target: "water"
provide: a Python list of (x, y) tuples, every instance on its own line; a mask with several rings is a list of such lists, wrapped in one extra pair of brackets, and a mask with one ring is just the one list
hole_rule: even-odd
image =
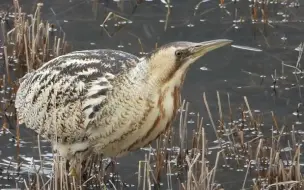
[[(84, 0), (46, 0), (42, 9), (43, 17), (55, 25), (57, 32), (65, 32), (67, 41), (73, 45), (73, 50), (106, 48), (123, 50), (140, 56), (154, 48), (168, 42), (181, 40), (194, 41), (202, 41), (223, 38), (232, 39), (234, 47), (227, 46), (209, 53), (192, 66), (187, 76), (182, 94), (183, 98), (190, 102), (190, 112), (199, 113), (205, 118), (205, 123), (210, 123), (203, 103), (202, 94), (206, 93), (212, 113), (217, 114), (216, 90), (221, 93), (223, 108), (227, 111), (228, 102), (225, 94), (230, 93), (232, 107), (236, 108), (244, 103), (243, 96), (247, 96), (252, 109), (261, 110), (265, 117), (270, 117), (270, 111), (275, 111), (280, 121), (284, 121), (290, 125), (295, 124), (296, 129), (301, 129), (304, 125), (295, 123), (299, 120), (293, 115), (297, 108), (298, 103), (302, 103), (302, 87), (298, 88), (297, 82), (292, 69), (286, 66), (282, 67), (282, 63), (295, 66), (299, 52), (295, 50), (304, 39), (303, 35), (304, 25), (304, 5), (297, 6), (297, 0), (283, 1), (271, 1), (268, 11), (268, 24), (261, 23), (262, 17), (259, 11), (257, 23), (253, 24), (251, 18), (250, 1), (225, 1), (225, 8), (221, 8), (218, 1), (176, 0), (171, 3), (171, 12), (166, 23), (167, 11), (165, 1), (139, 1), (136, 8), (136, 1), (115, 2), (111, 0), (100, 1), (96, 8), (92, 8), (92, 2)], [(15, 187), (14, 175), (9, 174), (6, 168), (13, 168), (11, 161), (16, 154), (16, 146), (10, 134), (0, 137), (0, 153), (2, 173), (0, 188)], [(131, 185), (130, 189), (135, 189), (137, 176), (137, 160), (144, 160), (143, 151), (137, 151), (119, 159), (118, 169), (123, 181)], [(21, 134), (22, 146), (20, 150), (21, 160), (25, 163), (31, 163), (30, 157), (39, 155), (35, 134), (22, 128)], [(224, 168), (220, 168), (216, 178), (226, 189), (241, 188), (244, 172), (232, 172)], [(104, 19), (111, 11), (127, 19), (111, 20), (103, 24)], [(32, 12), (36, 1), (27, 1), (21, 4), (27, 12)], [(41, 142), (42, 152), (49, 159), (50, 148), (48, 142)], [(0, 10), (8, 10), (11, 1), (3, 0), (0, 4)], [(205, 127), (211, 142), (215, 137), (211, 126)], [(189, 132), (195, 126), (195, 122), (188, 122)], [(196, 121), (195, 115), (189, 115), (189, 120)], [(21, 169), (21, 171), (34, 169), (30, 167)], [(103, 29), (102, 24), (107, 27), (108, 33)], [(278, 86), (274, 92), (273, 85)], [(277, 78), (275, 85), (273, 77)], [(299, 64), (304, 64), (302, 59)], [(298, 119), (302, 122), (302, 116)], [(119, 26), (123, 27), (118, 31)], [(271, 129), (263, 129), (267, 131)]]

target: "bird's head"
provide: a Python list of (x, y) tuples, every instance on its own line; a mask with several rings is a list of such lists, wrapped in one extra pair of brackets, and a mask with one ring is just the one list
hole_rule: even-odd
[(184, 42), (173, 42), (162, 46), (150, 54), (145, 58), (147, 63), (149, 64), (151, 77), (157, 80), (161, 83), (166, 83), (173, 80), (183, 80), (189, 66), (193, 63), (198, 59), (206, 54), (206, 53), (226, 45), (231, 43), (231, 40), (224, 39), (215, 40), (202, 42), (198, 43), (190, 42), (182, 41)]

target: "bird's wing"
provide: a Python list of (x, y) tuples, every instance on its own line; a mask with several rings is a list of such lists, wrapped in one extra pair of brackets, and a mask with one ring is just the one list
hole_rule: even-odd
[(25, 123), (26, 126), (34, 130), (45, 138), (61, 140), (67, 142), (78, 141), (83, 133), (87, 123), (94, 117), (95, 113), (101, 109), (106, 98), (106, 93), (112, 88), (111, 84), (114, 78), (119, 74), (135, 66), (140, 59), (134, 55), (120, 51), (108, 50), (86, 50), (73, 52), (56, 58), (48, 62), (36, 71), (27, 74), (21, 79), (21, 83), (16, 96), (15, 105), (17, 112), (19, 123)]

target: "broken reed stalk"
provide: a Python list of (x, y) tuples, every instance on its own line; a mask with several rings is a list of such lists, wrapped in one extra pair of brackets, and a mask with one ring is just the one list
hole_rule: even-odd
[(2, 35), (3, 43), (4, 45), (8, 45), (7, 44), (6, 34), (5, 36), (7, 29), (6, 31), (5, 22), (3, 19), (1, 22), (1, 29), (2, 33), (1, 31)]
[[(267, 168), (266, 176), (261, 173), (263, 172), (256, 172), (256, 178), (258, 179), (267, 178), (269, 182), (267, 186), (271, 188), (284, 186), (294, 190), (297, 189), (302, 182), (302, 177), (299, 164), (300, 160), (300, 148), (298, 147), (293, 157), (293, 165), (285, 167), (280, 157), (280, 149), (278, 144), (281, 140), (281, 136), (283, 135), (284, 127), (282, 127), (276, 140), (272, 140), (272, 144), (271, 148), (267, 153), (264, 148), (268, 145), (265, 143), (265, 137), (256, 137), (247, 142), (243, 143), (248, 145), (246, 147), (253, 146), (257, 139), (258, 141), (258, 145), (252, 157), (249, 158), (249, 162), (247, 164), (247, 170), (242, 187), (244, 190), (251, 168), (251, 163), (256, 162), (256, 163), (253, 167), (259, 168), (265, 164), (263, 161), (265, 157), (269, 157), (269, 164)], [(184, 161), (187, 166), (186, 177), (185, 182), (181, 181), (179, 185), (186, 190), (198, 190), (202, 189), (207, 190), (215, 190), (215, 184), (216, 172), (219, 162), (220, 154), (228, 148), (224, 147), (217, 152), (216, 159), (214, 165), (210, 171), (205, 157), (207, 148), (205, 129), (203, 126), (203, 120), (201, 117), (198, 124), (197, 129), (193, 134), (195, 141), (189, 149), (190, 154), (185, 154)], [(158, 155), (164, 155), (168, 148), (173, 149), (174, 144), (172, 144), (170, 148), (167, 143), (162, 143), (163, 139), (158, 142), (158, 143), (156, 152), (151, 148), (143, 161), (139, 161), (138, 172), (138, 189), (151, 189), (152, 181), (157, 181), (157, 177), (154, 175), (161, 167), (168, 169), (161, 173), (168, 172), (170, 176), (169, 178), (167, 174), (167, 186), (173, 188), (171, 174), (176, 168), (173, 164), (174, 157), (170, 156), (165, 162), (160, 162), (156, 160), (160, 159), (164, 160), (164, 157), (158, 157)], [(64, 168), (63, 162), (55, 158), (55, 162), (54, 167), (57, 167), (54, 174), (52, 186), (55, 189), (62, 189), (66, 190), (71, 189), (75, 189), (77, 185), (75, 181), (69, 181)], [(188, 104), (183, 100), (183, 105), (180, 109), (181, 119), (180, 129), (176, 131), (183, 134), (185, 125), (185, 115), (188, 111), (188, 108), (184, 111), (183, 107)], [(174, 133), (174, 127), (172, 127), (170, 135), (176, 134), (186, 143), (187, 141), (184, 135)], [(262, 183), (258, 181), (254, 181), (254, 188), (258, 189), (262, 189)], [(159, 162), (154, 169), (153, 166), (152, 160)], [(118, 189), (110, 179), (108, 182), (113, 185), (113, 189)], [(51, 186), (43, 185), (46, 189)], [(93, 179), (96, 177), (92, 176), (88, 179)], [(173, 139), (170, 136), (163, 137)], [(255, 119), (253, 114), (252, 114), (253, 121)], [(183, 145), (181, 144), (179, 140), (178, 145)], [(231, 145), (236, 147), (236, 144)], [(86, 185), (89, 182), (85, 181)], [(197, 145), (199, 141), (201, 144)], [(185, 150), (179, 150), (182, 152)]]
[[(25, 71), (21, 68), (26, 68), (26, 72), (30, 72), (40, 67), (45, 62), (49, 60), (66, 52), (66, 42), (57, 36), (53, 30), (50, 30), (49, 24), (47, 21), (43, 21), (41, 15), (42, 3), (38, 3), (35, 13), (29, 17), (24, 13), (23, 13), (18, 1), (14, 0), (14, 6), (15, 14), (13, 26), (14, 28), (7, 32), (6, 33), (7, 40), (9, 45), (7, 46), (9, 54), (12, 54), (9, 52), (15, 52), (15, 55), (9, 55), (11, 56), (15, 56), (14, 59), (19, 61), (13, 64), (17, 64), (17, 68), (22, 71), (21, 76), (25, 75)], [(53, 41), (56, 46), (50, 47), (50, 40)], [(54, 37), (53, 39), (50, 39), (51, 32)]]
[[(63, 52), (65, 45), (64, 41), (65, 37), (61, 38), (55, 36), (51, 40), (49, 23), (41, 21), (41, 13), (40, 9), (42, 4), (38, 5), (34, 16), (30, 19), (26, 19), (26, 15), (21, 12), (18, 1), (14, 0), (15, 10), (15, 17), (14, 24), (15, 28), (8, 32), (4, 38), (11, 42), (16, 42), (11, 45), (7, 46), (7, 55), (16, 50), (19, 64), (26, 63), (27, 71), (34, 69), (49, 59), (59, 55)], [(185, 156), (183, 162), (187, 162), (188, 168), (186, 182), (186, 187), (183, 183), (179, 184), (186, 189), (196, 190), (200, 189), (211, 190), (215, 181), (216, 174), (216, 170), (219, 160), (219, 155), (228, 149), (223, 147), (210, 111), (209, 106), (204, 92), (204, 101), (211, 123), (221, 147), (221, 149), (217, 154), (215, 165), (210, 171), (205, 157), (207, 148), (205, 130), (202, 126), (203, 119), (198, 119), (200, 122), (193, 134), (197, 142), (192, 145), (191, 154)], [(289, 166), (289, 173), (280, 158), (280, 153), (279, 144), (284, 127), (280, 130), (273, 112), (272, 117), (275, 127), (279, 133), (279, 138), (271, 140), (272, 144), (269, 153), (269, 160), (270, 164), (266, 175), (270, 182), (276, 182), (267, 185), (271, 187), (275, 186), (278, 189), (280, 185), (289, 185), (290, 189), (302, 183), (302, 177), (299, 164), (300, 160), (300, 147), (297, 148), (293, 158), (294, 166)], [(76, 183), (75, 179), (71, 182), (66, 172), (64, 161), (54, 155), (54, 173), (51, 179), (40, 185), (38, 172), (36, 173), (37, 183), (33, 188), (52, 189), (76, 189)], [(151, 178), (156, 181), (152, 171), (150, 154), (145, 156), (145, 160), (139, 163), (138, 187), (142, 184), (144, 189), (151, 188)], [(180, 120), (179, 137), (180, 153), (185, 151), (186, 137), (186, 132), (188, 104), (183, 101), (183, 105), (180, 111), (181, 116)], [(266, 146), (264, 143), (264, 137), (256, 137), (245, 143), (244, 137), (244, 133), (239, 135), (241, 139), (241, 144), (253, 145), (259, 138), (259, 144), (252, 157), (257, 162), (256, 166), (261, 166), (261, 161), (264, 155), (263, 150)], [(236, 150), (233, 154), (237, 155), (237, 141), (233, 135), (234, 132), (232, 127), (239, 129), (237, 125), (231, 124), (228, 140), (231, 142), (230, 135), (231, 134), (233, 150)], [(226, 132), (220, 97), (217, 91), (220, 125), (224, 127), (224, 132)], [(171, 162), (170, 157), (168, 163), (159, 163), (156, 169), (160, 169), (165, 164), (169, 172), (175, 169)], [(246, 97), (244, 98), (251, 121), (255, 120)], [(162, 151), (166, 150), (167, 147), (163, 144), (159, 144), (157, 155), (163, 155)], [(230, 101), (230, 95), (228, 95), (230, 122), (232, 123), (233, 116)], [(245, 179), (248, 177), (248, 172), (252, 160), (249, 161)], [(171, 176), (168, 180), (168, 187), (172, 187), (172, 181)], [(141, 180), (142, 168), (142, 162), (144, 165), (143, 180)], [(261, 188), (261, 183), (254, 182), (254, 186)], [(88, 184), (90, 180), (96, 179), (92, 176), (83, 184)], [(293, 133), (292, 141), (295, 145), (296, 140)], [(98, 178), (101, 187), (102, 177)], [(257, 173), (258, 177), (262, 177), (260, 172)], [(116, 188), (111, 179), (109, 182)], [(184, 106), (186, 106), (186, 111), (183, 113)], [(24, 184), (28, 189), (28, 182)], [(245, 181), (242, 188), (245, 188)], [(142, 47), (141, 42), (139, 38), (139, 42)], [(242, 120), (245, 120), (245, 114)], [(199, 135), (195, 136), (197, 131)], [(2, 26), (2, 30), (6, 29)], [(201, 141), (201, 145), (197, 143)], [(4, 78), (4, 84), (6, 79)]]
[(221, 101), (219, 91), (217, 91), (217, 96), (218, 104), (219, 118), (220, 122), (223, 123), (223, 115)]
[(185, 128), (184, 121), (184, 117), (183, 113), (184, 115), (185, 100), (183, 100), (182, 105), (180, 108), (180, 112), (179, 125), (179, 134), (180, 142), (180, 146), (181, 152), (184, 148), (184, 146), (185, 132), (184, 134)]
[[(282, 151), (280, 143), (283, 141), (281, 139), (285, 133), (285, 126), (282, 126), (282, 128), (276, 131), (272, 130), (271, 145), (270, 147), (265, 144), (267, 137), (260, 138), (259, 143), (256, 149), (255, 159), (249, 162), (255, 161), (256, 162), (255, 166), (257, 171), (256, 178), (259, 181), (254, 181), (254, 188), (259, 189), (264, 187), (272, 189), (280, 189), (284, 186), (285, 189), (291, 189), (295, 190), (302, 189), (303, 181), (302, 175), (300, 169), (300, 146), (296, 146), (294, 151), (288, 151), (292, 157), (291, 164), (288, 164), (288, 159), (286, 164), (283, 163), (282, 154), (286, 154)], [(274, 125), (278, 126), (278, 122), (273, 112), (272, 113), (272, 117)], [(266, 175), (258, 169), (262, 167), (266, 169)], [(295, 138), (293, 132), (291, 132), (290, 135), (292, 139)], [(259, 180), (266, 179), (266, 184)], [(262, 160), (268, 159), (270, 160), (266, 163)], [(245, 185), (245, 181), (243, 182), (243, 189)], [(274, 133), (278, 134), (275, 137)], [(250, 167), (250, 162), (247, 166)], [(292, 140), (296, 142), (296, 139)]]
[(217, 139), (221, 147), (221, 141), (218, 135), (218, 133), (213, 119), (211, 114), (209, 106), (207, 101), (205, 91), (203, 94), (203, 99), (208, 115), (214, 131)]
[(166, 0), (167, 10), (165, 23), (164, 27), (164, 31), (166, 31), (168, 26), (169, 18), (171, 12), (171, 8), (170, 5), (171, 7), (170, 3), (171, 5), (171, 0)]
[(11, 79), (9, 69), (9, 62), (8, 57), (7, 46), (4, 46), (3, 50), (4, 48), (4, 54), (5, 62), (6, 70), (7, 82), (10, 83), (11, 83)]
[[(23, 13), (18, 0), (13, 0), (14, 10), (14, 17), (11, 17), (13, 22), (13, 28), (9, 29), (2, 20), (1, 24), (1, 30), (3, 34), (4, 43), (5, 73), (3, 76), (1, 88), (5, 90), (13, 85), (12, 89), (17, 89), (17, 86), (14, 86), (13, 80), (17, 80), (26, 73), (38, 68), (45, 62), (67, 51), (66, 41), (62, 40), (57, 40), (57, 46), (53, 49), (49, 45), (49, 41), (54, 41), (50, 37), (51, 30), (49, 30), (49, 22), (41, 20), (41, 9), (43, 5), (42, 3), (38, 3), (34, 16), (28, 17), (26, 13)], [(62, 182), (60, 188), (54, 178), (45, 182), (43, 178), (39, 173), (41, 169), (43, 174), (43, 161), (41, 164), (40, 169), (36, 170), (34, 178), (36, 182), (32, 183), (25, 183), (25, 186), (31, 189), (55, 189), (68, 189), (66, 185), (68, 181), (62, 179), (67, 179), (66, 174), (60, 173), (62, 168), (56, 167), (57, 162), (55, 157), (54, 162), (54, 168), (59, 169), (54, 171), (55, 177), (59, 176)], [(18, 122), (17, 121), (16, 133), (17, 155), (17, 163), (19, 163), (20, 139), (20, 134)], [(13, 110), (13, 115), (15, 115), (15, 108), (2, 105), (3, 110), (1, 110), (5, 115), (5, 110), (9, 109)], [(40, 140), (38, 143), (40, 159), (42, 161), (40, 146)], [(3, 128), (8, 128), (7, 123), (5, 118)], [(17, 69), (17, 73), (9, 67), (11, 65)], [(51, 34), (58, 38), (54, 32)], [(15, 76), (18, 78), (11, 78), (11, 76)], [(53, 55), (54, 49), (56, 53)], [(10, 100), (5, 102), (12, 102)], [(16, 94), (16, 91), (12, 92)], [(10, 96), (11, 98), (15, 96)]]
[[(217, 130), (213, 119), (212, 116), (209, 106), (206, 96), (205, 91), (203, 94), (203, 99), (208, 115), (213, 128), (217, 139), (219, 144), (220, 148), (223, 149), (222, 144), (222, 139), (220, 138)], [(223, 151), (221, 151), (222, 155), (223, 155), (223, 159), (226, 165), (227, 165), (226, 161), (225, 157), (226, 158), (225, 152)]]
[[(175, 134), (175, 127), (170, 128), (170, 133), (165, 133), (171, 136), (163, 136), (162, 139), (157, 140), (157, 144), (156, 151), (152, 149), (149, 150), (152, 159), (146, 159), (143, 161), (139, 161), (138, 170), (138, 184), (137, 189), (148, 189), (149, 187), (147, 184), (150, 178), (154, 180), (158, 178), (160, 167), (165, 168), (161, 174), (167, 173), (167, 187), (171, 189), (176, 186), (172, 184), (172, 171), (175, 168), (182, 173), (179, 175), (185, 175), (185, 180), (180, 180), (179, 185), (183, 188), (188, 190), (192, 189), (197, 190), (202, 189), (209, 190), (213, 189), (212, 182), (214, 182), (216, 169), (219, 159), (219, 157), (222, 151), (218, 153), (216, 162), (215, 166), (210, 172), (208, 165), (206, 161), (206, 154), (205, 150), (207, 149), (206, 141), (205, 130), (203, 126), (203, 118), (199, 119), (199, 113), (198, 116), (198, 121), (197, 130), (193, 132), (192, 142), (192, 146), (188, 148), (185, 147), (188, 141), (185, 134), (185, 130), (187, 127), (187, 122), (186, 115), (188, 115), (189, 106), (188, 102), (183, 101), (182, 105), (179, 112), (180, 118), (179, 128)], [(167, 138), (172, 140), (175, 135), (179, 137), (176, 142), (180, 149), (178, 152), (173, 152), (169, 153), (168, 150), (173, 150), (175, 144), (163, 143)], [(157, 173), (154, 176), (146, 173), (145, 171), (146, 163), (150, 169), (155, 171), (150, 174)], [(159, 157), (162, 160), (166, 160), (166, 162), (158, 163)], [(160, 157), (157, 155), (170, 155), (164, 159), (164, 157)], [(175, 158), (183, 160), (180, 162), (178, 161), (174, 162)], [(151, 163), (152, 160), (156, 161), (156, 165)], [(185, 174), (181, 168), (186, 168)], [(156, 167), (152, 169), (151, 165), (155, 165)], [(157, 187), (154, 185), (155, 189)], [(144, 173), (142, 172), (144, 169)]]
[[(208, 172), (207, 169), (208, 171), (208, 169), (206, 165), (205, 157), (206, 153), (205, 154), (206, 144), (206, 138), (205, 131), (204, 127), (201, 127), (202, 149), (200, 150), (202, 150), (201, 161), (201, 171), (199, 179), (200, 189), (206, 189), (208, 183), (206, 183), (206, 176)], [(200, 126), (202, 125), (202, 121), (200, 124)]]
[[(25, 48), (25, 54), (26, 60), (27, 72), (30, 72), (31, 70), (31, 66), (29, 60), (29, 55), (28, 48)], [(24, 39), (25, 47), (28, 47), (28, 44), (26, 35), (24, 35)]]

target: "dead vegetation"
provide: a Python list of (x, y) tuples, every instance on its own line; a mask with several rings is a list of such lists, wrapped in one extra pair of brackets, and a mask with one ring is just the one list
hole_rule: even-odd
[[(70, 47), (66, 41), (64, 33), (60, 33), (56, 30), (54, 25), (45, 21), (41, 17), (41, 11), (42, 3), (38, 3), (36, 10), (33, 14), (28, 14), (22, 11), (18, 0), (12, 0), (13, 4), (12, 8), (5, 12), (0, 12), (1, 32), (0, 30), (1, 38), (0, 36), (1, 47), (3, 50), (0, 55), (3, 59), (3, 63), (1, 66), (0, 88), (2, 101), (1, 100), (0, 107), (2, 124), (1, 135), (11, 135), (16, 141), (17, 152), (16, 157), (17, 163), (19, 159), (20, 145), (20, 133), (15, 112), (14, 104), (15, 94), (18, 88), (19, 83), (19, 79), (27, 73), (39, 68), (42, 64), (55, 57), (66, 53), (70, 51)], [(17, 165), (17, 170), (19, 170), (21, 166)], [(11, 128), (15, 130), (15, 132), (11, 132)]]
[[(180, 112), (179, 127), (171, 127), (167, 133), (163, 135), (157, 140), (155, 145), (143, 149), (146, 153), (144, 159), (138, 162), (138, 170), (137, 189), (165, 189), (196, 190), (204, 189), (207, 190), (222, 190), (226, 187), (220, 184), (222, 179), (217, 177), (219, 169), (223, 170), (228, 173), (241, 172), (244, 174), (243, 184), (239, 184), (238, 188), (243, 189), (285, 189), (298, 190), (303, 189), (303, 179), (301, 171), (301, 146), (297, 133), (294, 129), (289, 133), (284, 126), (280, 126), (273, 113), (273, 125), (265, 125), (261, 120), (261, 113), (256, 113), (251, 110), (245, 96), (244, 107), (237, 111), (227, 114), (219, 112), (219, 117), (215, 117), (210, 114), (209, 119), (204, 119), (197, 115), (197, 125), (189, 135), (189, 127), (187, 124), (189, 113), (189, 104), (184, 101)], [(115, 168), (115, 162), (111, 162), (107, 167), (102, 163), (107, 161), (100, 158), (95, 158), (87, 163), (92, 164), (87, 171), (87, 176), (78, 182), (75, 177), (70, 177), (66, 169), (65, 162), (55, 155), (53, 163), (53, 173), (51, 177), (47, 179), (38, 171), (43, 169), (37, 169), (37, 173), (33, 177), (34, 180), (30, 183), (25, 181), (26, 186), (30, 189), (78, 189), (80, 185), (82, 189), (92, 189), (96, 188), (109, 189), (124, 189), (126, 186), (121, 179)], [(209, 120), (211, 124), (214, 117), (214, 123), (218, 138), (215, 143), (217, 148), (212, 147), (205, 129)], [(272, 128), (270, 136), (264, 136), (261, 132), (261, 128)], [(204, 106), (209, 110), (207, 99), (204, 95)], [(220, 99), (218, 99), (219, 110), (221, 106)], [(235, 115), (235, 120), (232, 116), (229, 120), (229, 115)], [(241, 114), (241, 118), (236, 116)], [(106, 167), (106, 172), (102, 169)]]
[[(153, 183), (160, 184), (161, 174), (167, 175), (167, 179), (162, 180), (163, 185), (168, 189), (204, 189), (209, 190), (224, 189), (224, 187), (217, 183), (220, 179), (215, 180), (218, 169), (223, 168), (236, 172), (237, 171), (245, 173), (243, 184), (238, 188), (255, 190), (262, 189), (303, 189), (303, 178), (300, 169), (301, 146), (295, 130), (287, 132), (284, 126), (279, 126), (278, 122), (273, 114), (273, 129), (270, 136), (264, 136), (262, 132), (261, 128), (271, 128), (272, 126), (266, 126), (261, 120), (261, 113), (256, 114), (250, 110), (249, 104), (245, 96), (245, 106), (241, 110), (241, 118), (233, 118), (234, 113), (224, 114), (221, 110), (221, 102), (218, 93), (218, 110), (220, 110), (217, 122), (212, 121), (213, 116), (210, 114), (209, 118), (211, 125), (215, 125), (215, 129), (217, 134), (218, 149), (217, 153), (213, 157), (213, 163), (208, 161), (209, 155), (207, 154), (211, 149), (208, 148), (208, 139), (205, 132), (205, 121), (197, 115), (197, 127), (189, 136), (192, 139), (186, 139), (180, 135), (185, 133), (186, 128), (185, 124), (188, 107), (188, 105), (181, 117), (179, 130), (173, 127), (169, 133), (161, 139), (158, 140), (158, 145), (152, 154), (147, 154), (146, 159), (141, 162), (146, 173), (141, 172), (138, 184), (141, 185), (139, 189), (148, 189), (147, 187)], [(206, 110), (210, 113), (207, 99), (204, 94), (204, 103), (207, 109)], [(172, 178), (178, 178), (179, 184), (172, 185)], [(187, 147), (183, 146), (184, 142), (190, 142)], [(172, 142), (175, 136), (177, 138), (174, 144)], [(171, 143), (166, 142), (169, 138)], [(228, 119), (224, 119), (225, 114)], [(179, 142), (182, 144), (175, 144)]]
[(16, 91), (17, 91), (19, 82), (18, 80), (27, 73), (38, 68), (47, 61), (55, 57), (68, 52), (71, 49), (65, 40), (65, 34), (60, 34), (56, 32), (54, 26), (41, 18), (41, 11), (42, 3), (38, 3), (35, 13), (29, 15), (23, 12), (18, 0), (14, 0), (11, 12), (2, 12), (0, 17), (1, 19), (1, 36), (3, 47), (3, 56), (4, 64), (1, 72), (2, 76), (0, 80), (0, 87), (4, 94), (3, 100), (1, 103), (1, 110), (3, 119), (3, 128), (12, 127), (16, 122), (12, 123), (11, 121), (16, 121), (13, 103)]
[[(209, 117), (203, 119), (198, 113), (196, 121), (197, 125), (191, 132), (188, 125), (189, 104), (184, 101), (180, 110), (179, 127), (173, 127), (158, 139), (155, 145), (143, 150), (146, 154), (144, 159), (138, 162), (138, 170), (137, 189), (150, 189), (215, 190), (224, 189), (217, 177), (218, 168), (236, 171), (244, 172), (244, 181), (239, 188), (246, 189), (285, 189), (298, 190), (303, 189), (303, 178), (301, 172), (301, 140), (297, 138), (298, 132), (292, 127), (291, 133), (284, 125), (280, 125), (273, 112), (271, 117), (272, 125), (263, 123), (264, 119), (262, 113), (253, 112), (246, 97), (244, 97), (244, 104), (239, 110), (234, 110), (230, 105), (230, 97), (227, 93), (229, 109), (224, 113), (220, 93), (217, 92), (218, 108), (218, 116), (214, 117), (211, 113), (205, 93), (203, 97), (203, 104)], [(0, 80), (1, 90), (5, 92), (5, 97), (1, 104), (3, 123), (3, 132), (10, 133), (9, 128), (15, 125), (16, 120), (13, 105), (14, 94), (19, 86), (17, 80), (26, 73), (38, 68), (45, 62), (70, 50), (63, 33), (60, 38), (54, 26), (41, 18), (41, 3), (37, 4), (37, 9), (33, 15), (28, 15), (23, 12), (17, 0), (14, 0), (14, 13), (3, 13), (1, 24), (4, 48), (4, 61), (5, 69)], [(30, 180), (24, 180), (23, 185), (28, 189), (60, 189), (64, 190), (81, 188), (96, 189), (122, 189), (127, 186), (121, 181), (115, 167), (115, 162), (106, 165), (101, 157), (93, 157), (85, 163), (88, 168), (83, 175), (82, 181), (70, 176), (67, 171), (65, 161), (55, 155), (52, 168), (52, 175), (47, 177), (40, 172), (44, 170), (43, 158), (41, 161), (41, 165), (32, 176)], [(206, 127), (212, 127), (217, 139), (217, 150), (210, 147), (210, 139), (206, 136)], [(17, 125), (16, 138), (17, 144), (20, 140), (19, 126)], [(270, 135), (264, 135), (263, 129), (272, 129)], [(7, 22), (13, 21), (13, 28), (8, 28)], [(217, 151), (210, 155), (209, 151)], [(206, 123), (212, 123), (207, 126)]]

